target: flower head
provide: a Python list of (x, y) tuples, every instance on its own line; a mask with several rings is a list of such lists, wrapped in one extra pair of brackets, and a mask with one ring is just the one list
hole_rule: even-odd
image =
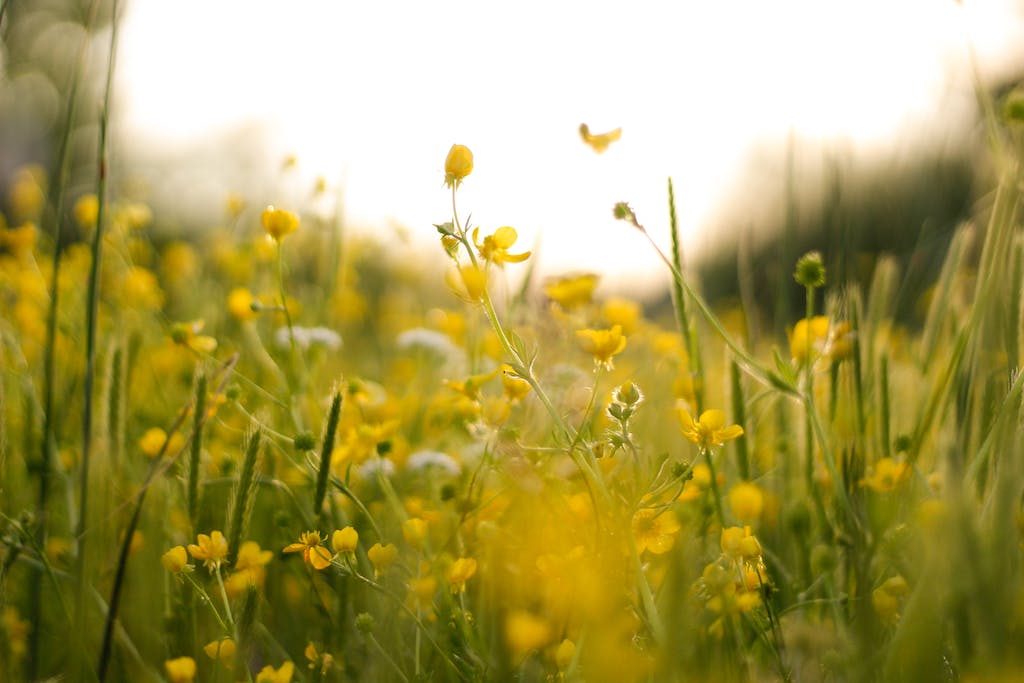
[(286, 661), (277, 669), (269, 665), (265, 666), (257, 675), (255, 679), (256, 683), (290, 683), (294, 673), (294, 663), (290, 661)]
[(465, 591), (465, 583), (477, 572), (477, 561), (473, 558), (460, 557), (453, 562), (448, 568), (446, 572), (445, 577), (453, 593)]
[(282, 550), (286, 553), (302, 552), (304, 561), (308, 565), (318, 571), (330, 566), (332, 559), (332, 554), (323, 544), (325, 540), (318, 531), (308, 531), (301, 533), (299, 542), (290, 544)]
[(193, 683), (196, 673), (196, 663), (194, 659), (190, 657), (181, 657), (165, 661), (165, 668), (167, 672), (170, 683)]
[(599, 280), (599, 276), (595, 274), (583, 274), (579, 275), (568, 276), (547, 282), (543, 287), (546, 295), (564, 309), (570, 310), (581, 306), (590, 303)]
[(264, 210), (261, 217), (263, 227), (267, 234), (278, 243), (286, 236), (299, 228), (299, 219), (297, 215), (287, 210), (278, 209), (271, 205)]
[(189, 570), (188, 557), (186, 550), (184, 546), (176, 546), (162, 555), (161, 560), (162, 565), (169, 571), (176, 574)]
[(617, 141), (621, 138), (622, 129), (618, 128), (601, 134), (592, 134), (587, 124), (583, 123), (579, 128), (580, 135), (584, 142), (592, 148), (598, 154), (605, 152), (611, 143)]
[(473, 171), (473, 156), (468, 147), (457, 144), (453, 144), (447, 155), (445, 163), (445, 184), (450, 187), (458, 187), (462, 180)]
[(882, 458), (874, 463), (869, 476), (861, 480), (861, 484), (879, 493), (886, 493), (894, 491), (906, 480), (911, 471), (907, 462), (897, 463), (891, 458)]
[(170, 338), (174, 343), (188, 348), (198, 353), (210, 353), (216, 349), (218, 344), (215, 338), (199, 334), (204, 326), (204, 320), (195, 320), (188, 322), (179, 322), (172, 325), (170, 332)]
[(203, 561), (208, 570), (212, 572), (219, 567), (228, 554), (228, 547), (227, 540), (219, 530), (213, 530), (210, 535), (199, 534), (197, 538), (197, 544), (190, 544), (187, 549), (194, 559)]
[(681, 528), (680, 524), (673, 510), (666, 510), (660, 514), (656, 514), (656, 510), (649, 508), (642, 508), (635, 513), (632, 520), (631, 526), (638, 553), (642, 553), (646, 550), (654, 554), (663, 554), (669, 551), (674, 545), (675, 537)]
[(398, 556), (398, 551), (395, 545), (389, 543), (384, 545), (380, 543), (376, 543), (368, 550), (367, 555), (375, 569), (375, 574), (380, 575), (396, 561)]
[(348, 526), (343, 529), (335, 531), (332, 537), (332, 547), (337, 554), (348, 553), (354, 552), (358, 544), (358, 532), (352, 526)]
[(578, 342), (584, 351), (593, 355), (596, 364), (608, 369), (613, 368), (612, 357), (622, 352), (626, 346), (627, 340), (623, 334), (621, 325), (615, 325), (610, 329), (595, 330), (591, 329), (578, 330), (576, 333)]
[(499, 228), (491, 235), (485, 236), (482, 243), (478, 240), (479, 228), (473, 228), (473, 239), (481, 258), (488, 262), (492, 262), (500, 266), (507, 262), (512, 263), (518, 263), (526, 260), (532, 253), (528, 251), (518, 254), (508, 254), (508, 249), (516, 242), (518, 235), (514, 227), (504, 226)]
[(217, 660), (230, 667), (234, 659), (236, 649), (236, 645), (233, 639), (229, 638), (223, 638), (210, 642), (203, 647), (204, 652), (210, 659)]
[(744, 431), (742, 427), (735, 424), (726, 426), (726, 417), (723, 411), (716, 409), (707, 410), (701, 414), (698, 420), (694, 420), (691, 414), (686, 409), (679, 409), (677, 413), (681, 423), (684, 437), (696, 444), (703, 450), (707, 450), (713, 446), (721, 446), (727, 441), (735, 439), (743, 435)]

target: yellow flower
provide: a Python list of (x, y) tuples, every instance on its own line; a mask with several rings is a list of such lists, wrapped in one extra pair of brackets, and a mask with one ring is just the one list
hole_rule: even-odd
[(335, 531), (332, 537), (332, 547), (336, 553), (349, 553), (354, 552), (358, 544), (358, 533), (352, 526), (348, 526), (343, 529)]
[(278, 209), (271, 205), (264, 209), (261, 218), (263, 227), (267, 234), (277, 242), (280, 242), (284, 237), (293, 232), (299, 227), (299, 219), (297, 215), (287, 210)]
[(617, 324), (621, 325), (625, 334), (631, 334), (636, 328), (638, 323), (642, 317), (642, 307), (634, 301), (620, 297), (612, 297), (605, 302), (602, 311), (604, 319), (611, 325)]
[(204, 323), (201, 319), (189, 322), (181, 322), (173, 324), (170, 331), (170, 338), (175, 344), (184, 346), (198, 353), (210, 353), (217, 348), (217, 340), (212, 337), (198, 334), (204, 328)]
[(879, 587), (872, 591), (872, 605), (876, 613), (883, 622), (892, 623), (899, 619), (899, 610), (910, 589), (905, 579), (899, 574), (888, 579)]
[(578, 342), (584, 351), (593, 355), (596, 364), (602, 365), (607, 369), (613, 368), (612, 357), (622, 352), (626, 346), (627, 340), (623, 334), (621, 325), (616, 325), (609, 329), (602, 330), (584, 329), (576, 332)]
[(465, 591), (465, 583), (477, 572), (477, 561), (473, 558), (468, 558), (460, 557), (453, 562), (448, 568), (446, 572), (445, 577), (453, 593)]
[(445, 163), (445, 184), (449, 187), (453, 186), (458, 187), (462, 180), (473, 171), (473, 156), (471, 151), (463, 145), (453, 144), (448, 153)]
[(496, 376), (498, 370), (493, 370), (492, 372), (468, 376), (464, 381), (443, 380), (443, 384), (447, 387), (455, 391), (472, 400), (477, 401), (480, 399), (480, 391), (484, 385)]
[(509, 254), (508, 249), (516, 242), (518, 235), (514, 228), (508, 226), (498, 227), (495, 233), (484, 237), (482, 243), (478, 241), (479, 228), (473, 228), (473, 240), (478, 250), (480, 257), (486, 261), (502, 266), (505, 262), (516, 263), (524, 261), (532, 254), (528, 251), (518, 254)]
[(756, 563), (760, 561), (761, 555), (761, 547), (755, 536), (752, 535), (750, 527), (730, 527), (722, 529), (720, 542), (723, 553), (734, 560), (743, 560), (749, 563)]
[(823, 352), (828, 338), (830, 322), (828, 317), (822, 316), (816, 316), (810, 320), (802, 319), (796, 323), (790, 335), (790, 349), (793, 359), (799, 362), (807, 361), (808, 344), (813, 356), (818, 356)]
[(34, 223), (30, 222), (26, 222), (19, 227), (10, 229), (0, 226), (0, 246), (4, 246), (14, 255), (20, 259), (26, 260), (31, 255), (37, 240), (38, 232)]
[(259, 544), (253, 541), (247, 541), (242, 543), (238, 551), (235, 566), (235, 571), (243, 571), (262, 567), (271, 561), (273, 557), (273, 553), (268, 550), (262, 550)]
[(880, 458), (874, 465), (869, 476), (861, 480), (861, 485), (880, 493), (892, 492), (907, 480), (910, 470), (909, 463), (897, 463), (891, 458)]
[(299, 542), (290, 544), (282, 550), (286, 553), (302, 552), (304, 561), (315, 570), (322, 570), (331, 565), (332, 555), (323, 544), (324, 540), (318, 531), (309, 531), (301, 533)]
[(256, 683), (290, 683), (294, 672), (294, 664), (290, 661), (286, 661), (277, 669), (269, 665), (265, 666), (257, 675), (255, 679)]
[(239, 287), (234, 289), (228, 294), (227, 305), (230, 314), (238, 320), (243, 321), (251, 320), (257, 317), (259, 313), (253, 309), (252, 304), (258, 302), (255, 296), (247, 288)]
[(548, 297), (564, 309), (570, 310), (586, 304), (591, 301), (599, 279), (599, 275), (591, 274), (583, 274), (581, 275), (569, 276), (547, 282), (544, 286), (544, 290)]
[(211, 572), (218, 568), (229, 552), (227, 541), (220, 530), (213, 530), (209, 536), (205, 534), (199, 534), (197, 538), (198, 544), (190, 544), (187, 549), (194, 559), (204, 561), (205, 565)]
[[(138, 443), (139, 447), (146, 456), (152, 458), (156, 457), (164, 447), (164, 443), (168, 440), (168, 436), (164, 430), (158, 427), (154, 427), (146, 431), (140, 439)], [(184, 447), (186, 438), (176, 431), (170, 438), (164, 453), (172, 455), (176, 453)]]
[(80, 228), (87, 229), (95, 227), (98, 216), (99, 202), (96, 194), (85, 194), (76, 201), (73, 208), (73, 215)]
[(392, 544), (386, 544), (376, 543), (368, 550), (367, 555), (369, 559), (374, 566), (376, 575), (380, 575), (396, 561), (398, 556), (398, 549)]
[(599, 154), (605, 152), (612, 142), (618, 141), (621, 137), (622, 129), (618, 128), (601, 134), (594, 134), (590, 133), (588, 125), (584, 123), (580, 125), (579, 132), (583, 141)]
[(528, 381), (518, 375), (510, 365), (505, 364), (500, 367), (501, 375), (501, 379), (505, 395), (511, 401), (516, 401), (524, 397), (532, 388)]
[(220, 661), (226, 666), (230, 667), (233, 661), (236, 650), (235, 642), (230, 638), (223, 638), (210, 642), (203, 647), (204, 652), (209, 658)]
[(684, 437), (696, 444), (703, 450), (707, 450), (713, 446), (721, 446), (725, 442), (742, 436), (744, 432), (743, 428), (735, 424), (726, 426), (726, 417), (723, 411), (716, 409), (707, 410), (700, 415), (699, 419), (695, 421), (692, 416), (687, 410), (680, 408), (676, 411), (681, 423)]
[(417, 517), (412, 517), (403, 522), (402, 527), (402, 534), (408, 544), (416, 548), (422, 548), (428, 533), (428, 526), (426, 521)]
[(635, 513), (632, 519), (631, 527), (638, 553), (643, 553), (646, 549), (655, 554), (663, 554), (667, 552), (674, 546), (675, 536), (682, 528), (675, 514), (671, 509), (656, 515), (656, 510), (649, 508), (642, 508)]
[(170, 683), (193, 683), (196, 673), (196, 663), (194, 659), (190, 657), (178, 657), (180, 658), (165, 660), (165, 668), (167, 672)]
[(36, 219), (40, 214), (44, 203), (47, 184), (45, 172), (39, 164), (30, 164), (20, 167), (16, 172), (8, 193), (8, 203), (11, 209), (11, 216), (13, 220), (18, 221), (29, 219)]
[(162, 555), (161, 562), (166, 569), (171, 572), (176, 574), (185, 571), (189, 568), (188, 557), (185, 547), (179, 545), (171, 549)]
[(459, 298), (471, 303), (477, 303), (482, 299), (487, 287), (487, 272), (483, 268), (470, 264), (455, 266), (447, 272), (445, 277), (447, 285)]
[(576, 648), (574, 642), (568, 639), (564, 639), (559, 645), (555, 653), (555, 662), (557, 667), (561, 670), (567, 669), (570, 665), (575, 656)]
[(764, 494), (757, 485), (747, 482), (742, 482), (732, 487), (729, 492), (728, 499), (730, 507), (735, 517), (743, 524), (750, 524), (760, 518), (764, 505)]
[(405, 603), (408, 608), (414, 611), (423, 611), (428, 610), (432, 607), (434, 595), (436, 591), (438, 582), (436, 578), (429, 575), (417, 578), (413, 578), (408, 585), (408, 590)]
[(505, 624), (506, 641), (517, 660), (531, 651), (536, 650), (544, 646), (552, 639), (552, 629), (550, 624), (542, 618), (524, 610), (517, 610), (512, 612), (506, 617)]

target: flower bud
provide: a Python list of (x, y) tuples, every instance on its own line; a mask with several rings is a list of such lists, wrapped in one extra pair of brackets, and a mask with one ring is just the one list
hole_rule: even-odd
[(471, 151), (463, 145), (453, 144), (447, 156), (445, 163), (445, 182), (447, 186), (452, 187), (453, 186), (458, 187), (462, 180), (473, 171), (473, 156)]

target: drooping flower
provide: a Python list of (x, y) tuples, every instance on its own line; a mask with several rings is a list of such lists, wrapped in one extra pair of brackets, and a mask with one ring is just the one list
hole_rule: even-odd
[(458, 187), (462, 180), (470, 174), (473, 170), (473, 155), (471, 151), (468, 147), (457, 144), (453, 144), (448, 153), (445, 163), (445, 182), (448, 187)]
[(309, 531), (301, 533), (299, 542), (290, 544), (282, 550), (286, 553), (302, 552), (305, 563), (317, 571), (322, 570), (331, 565), (332, 555), (323, 544), (324, 540), (321, 536), (319, 531)]
[(711, 409), (702, 413), (698, 420), (694, 420), (692, 415), (686, 410), (681, 408), (676, 411), (681, 423), (684, 437), (696, 444), (703, 450), (707, 450), (714, 446), (721, 446), (727, 441), (735, 439), (743, 435), (744, 431), (742, 427), (735, 424), (726, 426), (726, 417), (723, 411), (716, 409)]
[(172, 325), (170, 332), (170, 338), (174, 343), (188, 348), (198, 353), (210, 353), (217, 348), (217, 340), (212, 337), (199, 334), (204, 326), (204, 320), (195, 320), (188, 322), (179, 322)]
[(599, 330), (589, 329), (578, 330), (576, 333), (578, 341), (583, 350), (593, 356), (596, 364), (608, 369), (613, 367), (612, 357), (622, 352), (626, 346), (627, 342), (626, 338), (622, 333), (622, 325), (615, 325), (611, 328)]

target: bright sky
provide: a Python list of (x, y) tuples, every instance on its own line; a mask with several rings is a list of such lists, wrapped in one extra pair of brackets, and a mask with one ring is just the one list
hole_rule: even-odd
[[(348, 223), (372, 228), (400, 223), (438, 249), (432, 224), (450, 219), (449, 197), (441, 185), (444, 156), (454, 141), (472, 148), (477, 167), (460, 192), (460, 209), (486, 232), (505, 224), (515, 226), (525, 247), (540, 239), (543, 271), (590, 270), (615, 273), (657, 267), (641, 238), (610, 218), (614, 202), (628, 200), (651, 232), (667, 243), (666, 177), (674, 178), (682, 226), (694, 237), (735, 189), (737, 173), (754, 144), (777, 143), (780, 154), (790, 129), (803, 140), (843, 140), (858, 147), (895, 145), (907, 131), (941, 121), (939, 107), (970, 96), (965, 58), (972, 44), (985, 71), (1010, 58), (1024, 65), (1022, 13), (1012, 0), (955, 3), (951, 0), (810, 0), (613, 3), (521, 0), (515, 3), (438, 1), (383, 2), (223, 0), (133, 0), (126, 15), (118, 57), (123, 123), (132, 140), (155, 137), (177, 146), (252, 122), (270, 127), (273, 150), (297, 155), (303, 172), (343, 182)], [(582, 144), (576, 129), (585, 121), (595, 133), (622, 126), (623, 138), (600, 157)]]

